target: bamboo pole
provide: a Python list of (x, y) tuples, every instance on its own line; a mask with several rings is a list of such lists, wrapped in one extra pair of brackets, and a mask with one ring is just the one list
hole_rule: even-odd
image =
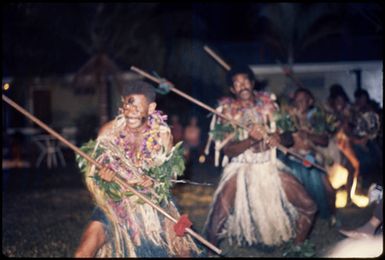
[[(62, 142), (70, 148), (76, 153), (83, 157), (89, 162), (93, 164), (99, 168), (99, 169), (103, 167), (102, 165), (81, 150), (63, 137), (40, 120), (27, 111), (16, 103), (4, 95), (2, 95), (3, 101), (7, 103), (21, 113), (38, 125), (45, 130), (50, 134)], [(114, 180), (125, 189), (127, 189), (133, 193), (154, 208), (163, 215), (170, 220), (175, 223), (177, 223), (177, 220), (166, 212), (164, 209), (155, 204), (149, 199), (145, 196), (141, 194), (132, 187), (126, 184), (124, 180), (115, 175)], [(186, 228), (187, 233), (188, 233), (205, 245), (218, 254), (221, 254), (222, 251), (209, 242), (190, 228)]]
[(298, 87), (304, 88), (304, 86), (302, 82), (295, 76), (293, 72), (289, 67), (284, 65), (280, 60), (276, 60), (276, 61), (283, 71), (285, 75), (291, 79), (297, 86)]
[(220, 64), (228, 71), (231, 69), (231, 66), (227, 63), (221, 58), (210, 48), (206, 45), (204, 46), (204, 50)]
[[(248, 130), (248, 128), (228, 117), (219, 112), (198, 100), (175, 88), (176, 87), (171, 87), (170, 90), (175, 93), (202, 107), (215, 114), (224, 119), (229, 121), (231, 124), (236, 125), (246, 130)], [(278, 144), (276, 148), (280, 150), (285, 154), (289, 153), (305, 162), (305, 161), (324, 172), (327, 172), (325, 168), (320, 165), (316, 163), (314, 163), (305, 159), (299, 154), (287, 148), (280, 144)], [(145, 77), (157, 83), (159, 85), (162, 81), (146, 72), (134, 66), (131, 66), (131, 70), (132, 70)]]
[[(239, 125), (239, 124), (230, 118), (229, 118), (218, 112), (214, 109), (202, 102), (190, 96), (174, 87), (171, 87), (170, 90), (175, 93), (187, 99), (193, 103), (194, 103), (215, 114), (233, 123), (234, 124)], [(145, 77), (159, 84), (163, 81), (158, 78), (157, 78), (146, 72), (134, 66), (131, 66), (131, 70), (132, 70)]]

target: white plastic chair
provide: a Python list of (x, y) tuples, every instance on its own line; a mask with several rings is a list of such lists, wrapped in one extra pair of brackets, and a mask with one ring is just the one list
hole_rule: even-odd
[(46, 158), (47, 162), (47, 167), (49, 168), (53, 167), (57, 167), (57, 161), (58, 161), (57, 157), (59, 157), (60, 162), (63, 167), (66, 166), (66, 163), (62, 152), (57, 139), (49, 135), (43, 134), (45, 135), (38, 135), (33, 137), (33, 141), (37, 144), (41, 151), (39, 156), (36, 162), (36, 167), (39, 167), (44, 158)]

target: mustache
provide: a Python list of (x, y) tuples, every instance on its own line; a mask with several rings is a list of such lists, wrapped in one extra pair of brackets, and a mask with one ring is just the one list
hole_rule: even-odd
[(242, 94), (244, 92), (249, 92), (250, 94), (251, 90), (249, 89), (243, 89), (241, 90), (237, 93)]
[(134, 118), (135, 119), (139, 119), (142, 123), (146, 122), (147, 118), (148, 117), (143, 116), (141, 117), (126, 117), (126, 119)]

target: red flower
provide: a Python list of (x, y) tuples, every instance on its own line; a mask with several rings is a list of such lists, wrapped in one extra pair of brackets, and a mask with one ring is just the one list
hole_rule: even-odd
[(191, 227), (192, 223), (188, 218), (187, 214), (182, 214), (178, 221), (174, 226), (174, 230), (177, 236), (184, 236), (185, 232), (186, 232), (186, 228), (187, 228)]

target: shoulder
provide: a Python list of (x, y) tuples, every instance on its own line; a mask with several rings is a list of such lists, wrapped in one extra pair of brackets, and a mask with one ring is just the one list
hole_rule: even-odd
[(149, 125), (151, 129), (157, 131), (155, 132), (159, 132), (159, 135), (162, 140), (162, 142), (167, 144), (167, 143), (171, 142), (172, 144), (172, 137), (171, 130), (170, 126), (166, 123), (167, 117), (167, 115), (164, 115), (162, 111), (157, 110), (152, 114), (150, 115), (149, 120)]
[(231, 105), (235, 100), (231, 97), (223, 97), (219, 99), (218, 102), (218, 106), (222, 106)]
[(254, 94), (256, 97), (267, 103), (271, 103), (276, 102), (277, 99), (275, 94), (271, 92), (265, 91), (255, 91)]
[(279, 105), (278, 107), (277, 99), (274, 93), (269, 92), (265, 91), (257, 91), (253, 93), (255, 94), (256, 102), (264, 106), (266, 110), (271, 111), (271, 112), (279, 110)]
[(148, 123), (151, 129), (159, 129), (160, 132), (171, 132), (170, 126), (166, 123), (168, 116), (164, 114), (163, 113), (163, 112), (159, 110), (154, 111), (150, 116), (149, 114), (149, 118)]
[(164, 140), (167, 140), (173, 137), (172, 136), (170, 129), (165, 127), (161, 127), (159, 133), (160, 137)]
[(113, 126), (114, 121), (113, 120), (111, 121), (106, 123), (99, 129), (98, 136), (105, 134), (111, 130)]

